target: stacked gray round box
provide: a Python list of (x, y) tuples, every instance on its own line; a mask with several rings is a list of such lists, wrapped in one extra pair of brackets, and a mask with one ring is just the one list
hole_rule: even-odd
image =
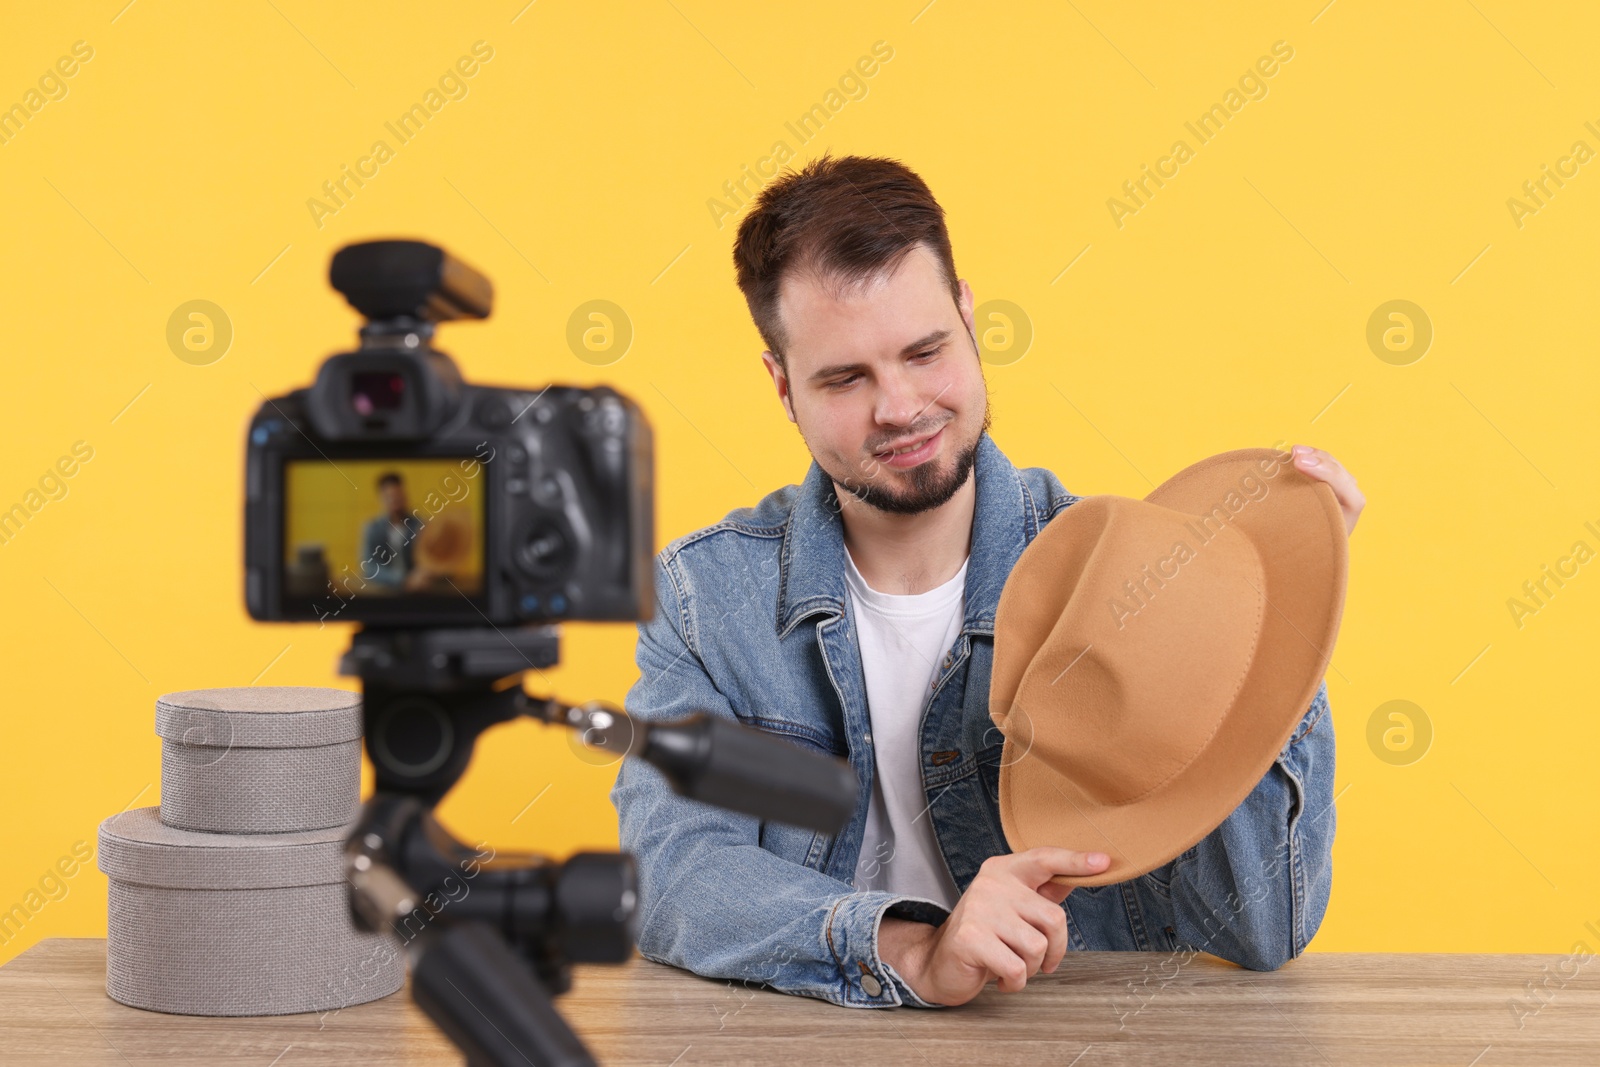
[(344, 690), (308, 687), (242, 687), (170, 693), (157, 700), (157, 732), (163, 738), (163, 794), (161, 808), (134, 809), (108, 819), (100, 826), (98, 867), (110, 878), (106, 992), (120, 1003), (153, 1010), (197, 1015), (262, 1015), (331, 1010), (376, 999), (400, 989), (406, 969), (398, 937), (359, 930), (350, 916), (342, 848), (359, 803), (361, 696)]
[(337, 689), (312, 687), (242, 687), (178, 692), (159, 697), (156, 706), (156, 733), (163, 738), (161, 822), (173, 827), (207, 832), (270, 833), (305, 831), (345, 825), (354, 818), (359, 799), (362, 706), (359, 694)]

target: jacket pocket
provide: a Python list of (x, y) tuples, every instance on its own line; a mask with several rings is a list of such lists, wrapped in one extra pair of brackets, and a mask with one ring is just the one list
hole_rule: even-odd
[(818, 832), (774, 821), (763, 821), (760, 826), (759, 843), (763, 849), (797, 865), (808, 866), (814, 850), (820, 858), (822, 849), (813, 847), (821, 836)]
[(846, 758), (848, 751), (828, 732), (811, 725), (785, 718), (766, 716), (740, 715), (739, 719), (744, 725), (783, 737), (806, 748), (837, 757)]
[(1199, 846), (1198, 842), (1170, 862), (1154, 869), (1142, 876), (1148, 886), (1154, 892), (1165, 900), (1171, 900), (1171, 885), (1180, 864), (1185, 865), (1196, 855)]
[[(789, 862), (819, 870), (829, 851), (830, 835), (774, 821), (766, 821), (761, 824), (758, 839), (762, 848)], [(767, 716), (740, 716), (742, 724), (783, 738), (808, 751), (844, 759), (848, 753), (836, 749), (829, 735), (812, 726), (787, 719)]]

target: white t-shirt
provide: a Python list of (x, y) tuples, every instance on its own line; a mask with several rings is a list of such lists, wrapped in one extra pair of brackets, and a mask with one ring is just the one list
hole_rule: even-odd
[(877, 889), (929, 899), (952, 909), (960, 895), (939, 850), (921, 774), (919, 734), (923, 712), (942, 661), (961, 630), (967, 561), (949, 581), (927, 592), (910, 595), (887, 594), (869, 588), (847, 551), (846, 585), (853, 608), (865, 678), (876, 770), (861, 852), (853, 880), (856, 889)]

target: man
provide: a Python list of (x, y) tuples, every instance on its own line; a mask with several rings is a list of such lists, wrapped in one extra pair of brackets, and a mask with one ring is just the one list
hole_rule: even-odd
[(420, 590), (431, 580), (431, 574), (415, 564), (413, 540), (424, 524), (423, 518), (409, 514), (409, 503), (402, 476), (393, 470), (379, 475), (376, 486), (383, 512), (367, 521), (363, 529), (361, 566), (364, 574), (369, 560), (376, 571), (370, 580), (395, 592)]
[[(658, 558), (656, 615), (638, 630), (639, 679), (626, 698), (627, 711), (644, 720), (673, 718), (703, 708), (849, 760), (861, 786), (851, 822), (832, 837), (731, 813), (676, 796), (652, 768), (625, 762), (610, 796), (619, 811), (621, 845), (639, 860), (642, 955), (708, 976), (734, 978), (853, 1007), (965, 1004), (991, 982), (1013, 993), (1038, 971), (1054, 971), (1068, 949), (1204, 950), (1256, 969), (1273, 969), (1304, 950), (1326, 907), (1331, 880), (1333, 733), (1324, 684), (1270, 771), (1220, 827), (1171, 863), (1130, 882), (1066, 891), (1049, 878), (1104, 870), (1105, 855), (1042, 847), (1011, 855), (1000, 826), (996, 793), (1002, 738), (987, 715), (994, 614), (1008, 572), (1039, 529), (1076, 500), (1048, 470), (1013, 468), (989, 435), (989, 406), (975, 338), (972, 289), (957, 275), (941, 209), (918, 176), (891, 159), (825, 157), (770, 184), (740, 224), (734, 255), (739, 283), (766, 347), (761, 360), (814, 460), (803, 481), (666, 546)], [(1351, 476), (1327, 453), (1297, 446), (1295, 467), (1330, 484), (1352, 529), (1365, 503)]]

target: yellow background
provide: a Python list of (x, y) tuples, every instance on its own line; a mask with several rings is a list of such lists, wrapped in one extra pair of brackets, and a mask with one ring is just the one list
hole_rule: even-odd
[[(357, 6), (288, 0), (218, 4), (112, 0), (30, 5), (8, 13), (0, 45), (0, 104), (17, 100), (79, 39), (95, 56), (0, 152), (6, 384), (0, 391), (0, 507), (10, 507), (79, 439), (95, 455), (0, 553), (0, 634), (7, 706), (0, 781), (0, 908), (9, 908), (105, 816), (159, 799), (154, 699), (169, 690), (247, 684), (346, 685), (333, 670), (350, 628), (253, 624), (241, 604), (243, 428), (260, 399), (308, 383), (322, 358), (352, 346), (357, 318), (325, 282), (330, 253), (350, 241), (401, 234), (439, 241), (493, 277), (499, 301), (488, 323), (445, 326), (440, 343), (481, 383), (612, 382), (645, 405), (658, 435), (660, 543), (803, 476), (809, 456), (775, 400), (729, 262), (733, 220), (717, 225), (707, 202), (785, 138), (804, 161), (824, 149), (899, 157), (925, 176), (947, 211), (959, 268), (978, 296), (1022, 307), (1035, 333), (1024, 358), (988, 368), (997, 439), (1016, 464), (1050, 466), (1073, 492), (1139, 495), (1192, 461), (1231, 448), (1305, 441), (1329, 449), (1355, 473), (1371, 504), (1352, 540), (1348, 606), (1328, 682), (1340, 744), (1335, 891), (1314, 950), (1567, 952), (1599, 915), (1593, 662), (1600, 563), (1589, 562), (1519, 629), (1506, 602), (1581, 539), (1600, 549), (1600, 482), (1594, 467), (1596, 237), (1600, 219), (1600, 163), (1591, 162), (1519, 228), (1506, 203), (1600, 121), (1596, 13), (1579, 5), (1300, 3), (1169, 5), (806, 2), (786, 10), (705, 0)], [(585, 763), (559, 732), (523, 723), (494, 730), (442, 813), (463, 838), (554, 853), (616, 845), (610, 767)], [(495, 51), (454, 100), (319, 229), (306, 205), (479, 39)], [(1280, 39), (1295, 57), (1136, 214), (1116, 226), (1106, 205)], [(562, 668), (528, 680), (530, 690), (620, 700), (634, 677), (631, 626), (570, 626)], [(0, 950), (6, 958), (42, 937), (104, 932), (105, 879), (90, 867)], [(1368, 316), (1389, 299), (1414, 300), (1433, 321), (1432, 349), (1405, 367), (1380, 361), (1365, 341)], [(195, 298), (216, 302), (233, 323), (232, 348), (209, 366), (180, 361), (165, 340), (172, 310)], [(622, 359), (599, 367), (567, 347), (568, 316), (592, 298), (625, 308), (635, 335)], [(1386, 763), (1368, 743), (1368, 717), (1388, 700), (1414, 701), (1433, 725), (1431, 750), (1409, 766)], [(785, 130), (881, 39), (894, 54), (806, 145)]]

